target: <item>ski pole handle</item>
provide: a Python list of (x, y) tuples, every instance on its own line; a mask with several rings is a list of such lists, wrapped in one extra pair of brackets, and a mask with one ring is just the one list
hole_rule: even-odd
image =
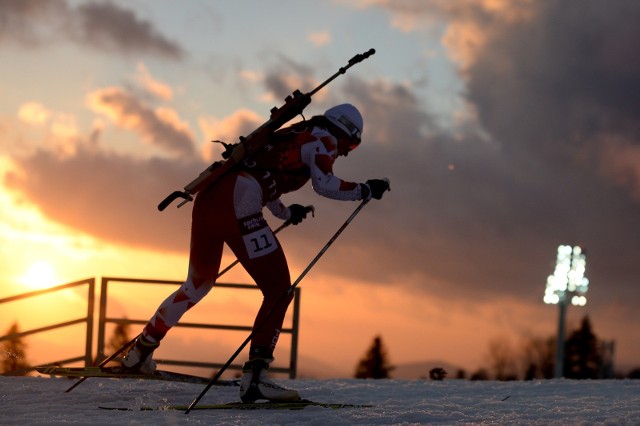
[[(312, 217), (315, 217), (315, 207), (312, 205), (307, 205), (309, 206), (305, 206), (304, 209), (305, 213), (311, 213)], [(288, 220), (287, 222), (289, 222)]]
[(390, 185), (390, 181), (389, 178), (385, 177), (386, 178), (381, 179), (386, 182), (388, 186), (388, 189), (386, 190), (391, 191)]

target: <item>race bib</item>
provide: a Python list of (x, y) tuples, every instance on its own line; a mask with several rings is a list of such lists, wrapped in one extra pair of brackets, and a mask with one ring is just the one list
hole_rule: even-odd
[(247, 251), (248, 257), (251, 259), (266, 255), (278, 249), (278, 244), (273, 233), (269, 227), (261, 214), (251, 216), (240, 219), (243, 241)]
[(274, 251), (279, 247), (270, 228), (266, 227), (259, 230), (243, 236), (243, 240), (248, 253), (248, 257), (253, 259), (270, 253)]

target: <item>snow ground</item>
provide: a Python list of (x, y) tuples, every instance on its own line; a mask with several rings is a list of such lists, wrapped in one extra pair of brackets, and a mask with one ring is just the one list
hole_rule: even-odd
[[(428, 381), (335, 379), (331, 380), (278, 380), (281, 384), (299, 390), (302, 397), (316, 401), (376, 405), (371, 408), (348, 408), (336, 410), (311, 406), (300, 411), (278, 410), (239, 411), (235, 410), (195, 410), (186, 415), (181, 411), (109, 411), (98, 409), (100, 405), (136, 408), (141, 405), (158, 406), (170, 404), (188, 405), (205, 388), (201, 385), (137, 380), (91, 378), (69, 393), (63, 392), (73, 383), (70, 379), (42, 377), (0, 377), (0, 425), (73, 424), (110, 425), (148, 425), (201, 424), (232, 425), (291, 424), (300, 425), (355, 424), (467, 424), (484, 423), (507, 424), (591, 424), (624, 425), (640, 424), (640, 380), (611, 380), (589, 381), (554, 380), (526, 382), (467, 381), (461, 380)], [(238, 401), (238, 387), (212, 387), (200, 404)]]

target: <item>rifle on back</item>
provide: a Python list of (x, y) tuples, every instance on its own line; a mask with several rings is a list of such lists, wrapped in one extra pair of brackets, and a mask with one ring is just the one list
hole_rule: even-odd
[(354, 56), (346, 66), (340, 68), (337, 72), (311, 91), (303, 94), (298, 89), (285, 98), (285, 104), (279, 108), (275, 107), (271, 109), (269, 119), (246, 137), (240, 136), (238, 144), (224, 144), (225, 150), (222, 154), (223, 160), (217, 161), (210, 165), (195, 179), (185, 186), (183, 191), (178, 190), (171, 193), (158, 205), (158, 209), (162, 211), (179, 197), (184, 200), (177, 206), (179, 207), (193, 200), (195, 195), (223, 175), (233, 169), (247, 157), (255, 153), (267, 143), (272, 135), (285, 124), (303, 112), (304, 108), (311, 103), (311, 97), (329, 83), (352, 66), (362, 61), (375, 53), (375, 49), (371, 49), (366, 52)]

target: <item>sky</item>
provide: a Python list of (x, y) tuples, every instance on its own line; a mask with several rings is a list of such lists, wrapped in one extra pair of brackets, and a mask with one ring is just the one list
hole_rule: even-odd
[[(486, 363), (488, 342), (508, 340), (515, 350), (529, 337), (556, 335), (559, 309), (542, 302), (547, 276), (553, 272), (558, 244), (580, 245), (587, 252), (588, 305), (568, 308), (567, 325), (570, 331), (587, 314), (599, 339), (616, 342), (616, 365), (630, 369), (640, 359), (639, 296), (640, 145), (637, 140), (640, 65), (633, 61), (640, 36), (640, 4), (631, 0), (564, 2), (522, 0), (398, 1), (371, 0), (226, 2), (222, 1), (149, 1), (0, 1), (0, 298), (52, 284), (102, 276), (183, 280), (187, 267), (190, 205), (158, 212), (156, 206), (167, 194), (186, 185), (221, 154), (213, 139), (234, 142), (264, 122), (293, 90), (310, 91), (358, 54), (375, 47), (376, 53), (316, 94), (304, 117), (320, 114), (337, 103), (352, 102), (364, 115), (363, 143), (356, 151), (336, 162), (335, 175), (355, 183), (387, 176), (392, 187), (382, 200), (369, 203), (300, 285), (303, 291), (300, 354), (349, 373), (377, 334), (381, 336), (394, 363), (441, 359), (471, 370)], [(314, 204), (316, 216), (279, 234), (295, 278), (356, 207), (357, 203), (326, 200), (307, 187), (282, 199), (287, 203)], [(129, 317), (149, 318), (168, 290), (163, 288), (146, 297), (121, 296), (118, 307)], [(217, 313), (238, 311), (231, 300), (211, 295)], [(207, 318), (210, 311), (196, 308), (184, 319)], [(227, 281), (244, 283), (249, 278), (234, 270)], [(270, 225), (277, 228), (279, 221), (265, 213)], [(193, 338), (188, 347), (204, 352)], [(251, 318), (256, 301), (245, 306)], [(34, 318), (20, 316), (21, 326)]]

